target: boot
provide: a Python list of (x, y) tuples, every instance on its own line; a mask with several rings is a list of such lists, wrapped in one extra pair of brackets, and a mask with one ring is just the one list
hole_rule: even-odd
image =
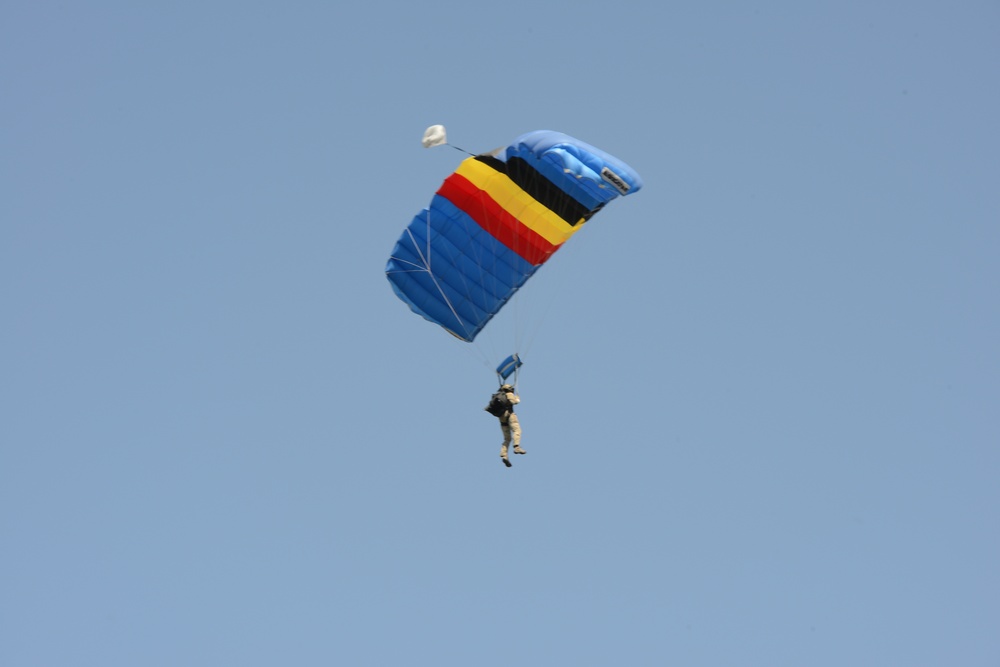
[(515, 445), (514, 449), (514, 453), (517, 454), (521, 455), (526, 454), (526, 450), (522, 449), (519, 445)]
[(502, 461), (507, 468), (512, 467), (512, 465), (508, 458), (504, 457), (502, 457)]

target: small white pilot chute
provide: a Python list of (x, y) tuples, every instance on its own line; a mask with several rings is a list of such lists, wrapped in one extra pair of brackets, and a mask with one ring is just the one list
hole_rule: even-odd
[(432, 125), (426, 129), (422, 139), (422, 143), (425, 148), (429, 148), (447, 144), (446, 128), (442, 125)]

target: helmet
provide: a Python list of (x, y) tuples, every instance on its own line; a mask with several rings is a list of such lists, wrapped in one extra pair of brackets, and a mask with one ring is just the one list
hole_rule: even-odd
[(513, 385), (507, 384), (503, 384), (500, 388), (501, 390), (506, 391), (513, 391), (514, 389)]

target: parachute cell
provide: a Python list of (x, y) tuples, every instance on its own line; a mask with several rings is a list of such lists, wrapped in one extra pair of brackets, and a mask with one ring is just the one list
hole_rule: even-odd
[(429, 207), (414, 217), (395, 245), (385, 271), (396, 294), (415, 312), (461, 339), (470, 342), (540, 266), (610, 200), (639, 191), (643, 180), (627, 164), (592, 146), (556, 131), (536, 131), (521, 136), (505, 149), (465, 159), (434, 195)]

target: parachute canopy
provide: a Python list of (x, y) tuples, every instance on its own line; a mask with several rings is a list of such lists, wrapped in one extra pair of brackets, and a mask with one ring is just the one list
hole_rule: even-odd
[[(543, 130), (524, 134), (504, 149), (465, 159), (434, 195), (429, 206), (414, 217), (397, 242), (385, 269), (395, 293), (416, 313), (463, 340), (471, 341), (538, 268), (594, 215), (612, 199), (637, 192), (643, 185), (640, 176), (624, 162), (586, 143), (561, 133)], [(425, 133), (424, 146), (445, 143), (444, 127), (434, 126)]]

